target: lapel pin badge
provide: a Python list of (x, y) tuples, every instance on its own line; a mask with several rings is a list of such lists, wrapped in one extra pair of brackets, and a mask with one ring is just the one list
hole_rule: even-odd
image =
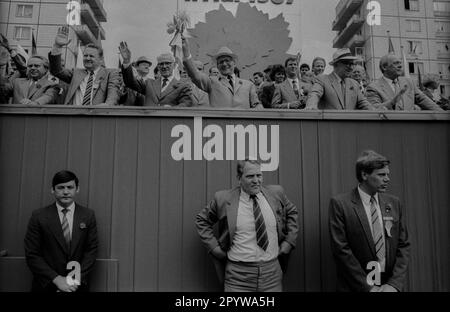
[(80, 223), (80, 227), (79, 225), (80, 229), (85, 229), (86, 228), (86, 224), (84, 222)]

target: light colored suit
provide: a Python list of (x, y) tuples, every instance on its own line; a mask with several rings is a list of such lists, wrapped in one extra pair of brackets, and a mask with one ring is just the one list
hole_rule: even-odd
[(440, 107), (420, 91), (411, 79), (404, 77), (398, 77), (400, 90), (406, 85), (408, 88), (394, 108), (390, 102), (394, 97), (395, 93), (384, 78), (380, 78), (372, 82), (366, 89), (366, 95), (369, 102), (378, 109), (401, 110), (414, 110), (416, 105), (417, 105), (424, 110), (430, 110), (443, 111)]
[(195, 85), (204, 91), (208, 93), (210, 105), (213, 107), (226, 108), (235, 108), (248, 109), (257, 107), (262, 109), (257, 94), (255, 85), (250, 81), (236, 77), (233, 88), (230, 84), (227, 78), (221, 76), (219, 77), (210, 77), (204, 73), (200, 72), (195, 66), (191, 58), (186, 60), (184, 60), (184, 65), (189, 76)]
[[(96, 105), (105, 103), (107, 105), (117, 105), (119, 101), (120, 78), (118, 70), (110, 69), (100, 68), (93, 83), (93, 91), (92, 105)], [(70, 70), (68, 69), (63, 69), (61, 65), (61, 55), (52, 55), (50, 51), (49, 55), (50, 69), (51, 73), (62, 81), (69, 84), (66, 96), (64, 102), (65, 105), (73, 105), (74, 103), (76, 91), (78, 90), (82, 82), (88, 74), (87, 70), (78, 68)]]
[(317, 76), (311, 91), (308, 97), (306, 105), (306, 109), (318, 109), (322, 110), (326, 109), (349, 110), (355, 110), (359, 109), (370, 110), (374, 109), (362, 93), (357, 82), (350, 78), (345, 78), (345, 95), (343, 94), (341, 86), (335, 74), (331, 73), (332, 74)]
[(8, 94), (12, 93), (13, 97), (12, 104), (19, 104), (24, 99), (28, 99), (40, 105), (52, 104), (56, 103), (59, 90), (60, 90), (57, 79), (46, 74), (39, 80), (35, 83), (31, 84), (34, 80), (25, 78), (17, 78), (8, 83), (6, 89)]
[(124, 82), (126, 86), (144, 95), (145, 95), (145, 102), (144, 106), (162, 106), (166, 105), (182, 107), (192, 107), (191, 91), (190, 86), (185, 82), (183, 82), (174, 78), (172, 80), (162, 93), (161, 90), (162, 83), (160, 77), (156, 80), (152, 79), (146, 79), (145, 81), (141, 79), (137, 79), (133, 73), (132, 66), (126, 67), (128, 68), (122, 67), (122, 73)]
[[(299, 100), (295, 94), (294, 90), (287, 78), (286, 80), (279, 84), (276, 84), (274, 94), (272, 98), (272, 102), (271, 104), (272, 108), (280, 108), (279, 105), (285, 103), (289, 103), (299, 101)], [(299, 88), (299, 93), (300, 91), (300, 86)]]
[[(225, 252), (229, 250), (235, 234), (241, 188), (237, 187), (233, 189), (220, 191), (215, 194), (213, 200), (197, 215), (196, 220), (197, 230), (202, 241), (209, 252), (218, 246)], [(297, 219), (298, 213), (296, 206), (290, 202), (281, 186), (277, 185), (269, 185), (271, 186), (261, 187), (261, 191), (269, 204), (276, 219), (279, 246), (284, 240), (295, 248), (298, 229)], [(219, 279), (223, 281), (224, 272), (226, 261), (217, 259), (213, 257)], [(287, 259), (279, 259), (284, 272), (287, 265)], [(218, 237), (214, 236), (213, 227), (214, 223), (218, 223)]]

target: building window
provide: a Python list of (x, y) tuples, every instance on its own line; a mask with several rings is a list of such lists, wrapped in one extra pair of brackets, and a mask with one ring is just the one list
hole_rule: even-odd
[(14, 35), (14, 39), (17, 40), (30, 40), (31, 38), (31, 27), (17, 26), (15, 28)]
[(412, 32), (420, 32), (421, 30), (421, 24), (420, 20), (406, 20), (407, 30), (407, 31)]
[(404, 0), (405, 10), (412, 11), (419, 11), (419, 1), (417, 0)]
[(438, 33), (442, 33), (442, 32), (446, 33), (450, 32), (450, 22), (444, 21), (436, 21), (437, 31)]
[(408, 53), (411, 54), (423, 54), (423, 49), (422, 42), (420, 41), (412, 41), (408, 40), (407, 42), (408, 48)]
[(437, 42), (436, 45), (438, 54), (439, 53), (448, 53), (450, 50), (449, 51), (450, 45), (450, 43), (446, 42)]
[(439, 73), (441, 77), (441, 78), (445, 78), (449, 77), (450, 73), (450, 64), (446, 63), (439, 63), (438, 66)]
[(422, 75), (424, 74), (424, 65), (425, 64), (421, 63), (408, 62), (409, 73), (412, 74), (418, 74), (418, 70), (419, 68)]
[(33, 5), (26, 5), (18, 4), (17, 6), (16, 17), (28, 18), (32, 18), (33, 10)]
[(434, 1), (433, 4), (434, 10), (435, 12), (446, 13), (450, 13), (450, 2), (442, 1)]

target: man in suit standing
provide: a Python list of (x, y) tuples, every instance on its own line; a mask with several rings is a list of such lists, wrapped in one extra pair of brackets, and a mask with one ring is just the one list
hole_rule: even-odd
[(443, 111), (440, 107), (425, 95), (420, 90), (410, 78), (401, 77), (404, 73), (402, 62), (398, 57), (393, 54), (389, 54), (381, 57), (379, 66), (383, 76), (369, 84), (366, 91), (367, 98), (372, 105), (379, 109), (398, 110), (412, 110), (417, 109)]
[(315, 81), (306, 103), (306, 109), (310, 110), (321, 109), (352, 110), (361, 109), (370, 110), (374, 109), (362, 93), (357, 82), (353, 79), (349, 78), (355, 65), (357, 58), (352, 55), (350, 50), (347, 48), (345, 49), (340, 49), (333, 54), (333, 61), (329, 63), (334, 67), (332, 74), (326, 75), (321, 75), (316, 77)]
[(12, 104), (38, 105), (55, 104), (60, 89), (57, 79), (48, 75), (49, 64), (47, 59), (38, 55), (34, 55), (27, 61), (27, 74), (28, 78), (12, 78), (1, 87), (4, 91), (6, 96), (13, 96)]
[[(338, 291), (371, 292), (394, 292), (403, 290), (409, 259), (410, 246), (401, 203), (397, 197), (385, 193), (390, 180), (389, 160), (373, 151), (364, 151), (356, 163), (356, 175), (359, 182), (358, 187), (347, 193), (331, 198), (329, 209), (329, 227), (331, 242), (331, 246), (337, 268)], [(376, 286), (371, 275), (380, 272), (380, 283)]]
[(300, 89), (298, 75), (298, 64), (296, 58), (288, 58), (285, 62), (285, 66), (287, 78), (286, 80), (276, 86), (272, 100), (271, 106), (273, 108), (296, 109), (303, 108), (304, 103), (303, 98), (303, 91)]
[[(55, 196), (56, 202), (46, 207), (33, 211), (28, 226), (24, 242), (26, 261), (33, 275), (32, 291), (51, 292), (60, 291), (65, 292), (88, 291), (88, 278), (96, 259), (98, 245), (96, 221), (94, 211), (75, 203), (74, 199), (79, 190), (79, 181), (75, 174), (69, 171), (60, 171), (53, 176), (51, 193)], [(79, 286), (69, 278), (71, 270), (67, 268), (68, 263), (74, 261), (79, 262), (81, 269), (81, 279)]]
[[(196, 224), (198, 232), (202, 241), (213, 258), (219, 279), (224, 285), (224, 290), (228, 292), (241, 291), (282, 291), (282, 272), (286, 270), (287, 258), (291, 250), (295, 247), (298, 229), (297, 220), (298, 213), (296, 206), (289, 201), (280, 185), (262, 186), (263, 178), (260, 163), (252, 160), (238, 161), (237, 172), (240, 186), (230, 190), (223, 190), (216, 193), (213, 200), (196, 216)], [(218, 237), (214, 237), (213, 226), (218, 223)]]
[(189, 76), (195, 85), (204, 91), (208, 93), (211, 107), (228, 108), (238, 108), (242, 109), (263, 108), (259, 101), (256, 91), (255, 85), (249, 80), (240, 79), (235, 73), (237, 56), (227, 47), (221, 47), (213, 57), (221, 74), (217, 77), (209, 76), (202, 72), (198, 71), (193, 62), (189, 47), (187, 38), (182, 35), (182, 48), (184, 57), (183, 62)]
[(136, 79), (131, 66), (131, 53), (126, 42), (121, 42), (119, 48), (121, 54), (124, 62), (122, 68), (122, 73), (125, 85), (130, 88), (140, 93), (145, 95), (145, 106), (159, 106), (170, 107), (174, 106), (181, 107), (192, 107), (191, 90), (188, 84), (175, 78), (173, 74), (175, 66), (175, 59), (172, 54), (168, 53), (161, 54), (157, 58), (157, 64), (161, 77), (155, 80), (151, 79), (144, 80)]
[(64, 104), (67, 105), (83, 106), (88, 105), (117, 105), (119, 101), (120, 78), (118, 70), (106, 69), (102, 67), (103, 61), (103, 50), (99, 47), (93, 44), (88, 44), (83, 51), (83, 64), (85, 69), (76, 68), (71, 70), (61, 67), (61, 60), (62, 48), (70, 43), (68, 37), (69, 29), (67, 25), (59, 28), (53, 47), (49, 55), (50, 67), (50, 71), (53, 75), (69, 85), (65, 99)]

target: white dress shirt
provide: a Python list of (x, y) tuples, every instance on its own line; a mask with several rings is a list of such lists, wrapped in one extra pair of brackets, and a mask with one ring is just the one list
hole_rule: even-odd
[(236, 228), (231, 246), (228, 252), (228, 259), (233, 261), (248, 262), (270, 261), (278, 257), (279, 250), (277, 228), (276, 220), (273, 212), (269, 204), (264, 196), (261, 192), (256, 195), (265, 223), (269, 244), (265, 252), (257, 244), (254, 213), (253, 212), (253, 201), (248, 194), (241, 190), (239, 201), (236, 224)]
[[(76, 90), (73, 105), (77, 106), (81, 106), (83, 103), (84, 96), (89, 78), (89, 72), (87, 72), (87, 74), (80, 84), (78, 89)], [(95, 81), (98, 73), (100, 69), (100, 67), (98, 67), (93, 73), (93, 83), (91, 95), (91, 104), (93, 98), (95, 87), (99, 87), (95, 85)]]

